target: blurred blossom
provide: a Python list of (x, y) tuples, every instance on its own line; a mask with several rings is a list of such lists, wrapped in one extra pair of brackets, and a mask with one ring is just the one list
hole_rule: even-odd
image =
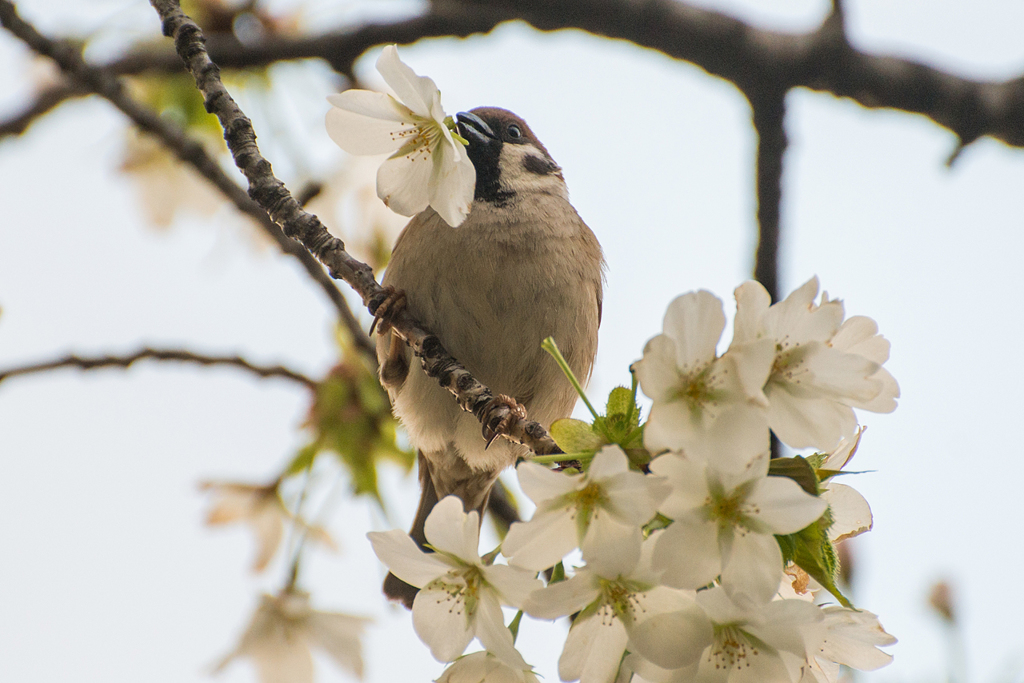
[(307, 209), (321, 218), (332, 234), (343, 240), (349, 253), (368, 264), (377, 272), (387, 264), (394, 243), (408, 219), (389, 210), (377, 197), (375, 183), (376, 170), (386, 157), (373, 157), (353, 156), (346, 160), (345, 165), (324, 183), (320, 193), (308, 202)]
[(211, 493), (211, 506), (207, 514), (206, 524), (212, 526), (241, 522), (249, 526), (256, 539), (257, 551), (252, 567), (253, 572), (263, 571), (273, 557), (283, 537), (285, 524), (296, 524), (304, 528), (309, 537), (334, 549), (334, 543), (326, 531), (294, 516), (284, 505), (278, 493), (279, 481), (266, 485), (253, 485), (229, 482), (207, 482), (200, 482), (200, 489)]
[(219, 209), (226, 201), (222, 194), (190, 166), (180, 161), (157, 139), (134, 129), (130, 129), (120, 170), (130, 178), (136, 186), (142, 209), (149, 222), (160, 229), (168, 229), (181, 212), (191, 213), (208, 218)]
[(956, 624), (956, 616), (954, 608), (953, 590), (949, 582), (943, 580), (937, 582), (933, 585), (929, 594), (928, 603), (943, 620), (950, 624)]
[(255, 666), (261, 683), (311, 683), (313, 679), (312, 649), (317, 649), (325, 653), (340, 667), (361, 679), (363, 675), (361, 639), (368, 619), (340, 613), (322, 612), (311, 608), (308, 594), (293, 589), (284, 591), (276, 596), (264, 595), (237, 647), (216, 665), (214, 672), (220, 672), (235, 658), (249, 658)]

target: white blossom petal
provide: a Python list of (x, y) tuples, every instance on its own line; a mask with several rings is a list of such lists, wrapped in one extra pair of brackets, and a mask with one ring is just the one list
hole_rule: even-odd
[(521, 655), (515, 648), (511, 631), (505, 626), (501, 607), (493, 594), (486, 592), (481, 594), (477, 609), (477, 636), (486, 649), (512, 668), (522, 670), (530, 668)]
[(798, 397), (789, 392), (786, 387), (770, 382), (766, 389), (769, 399), (769, 423), (772, 429), (783, 442), (794, 448), (814, 447), (824, 451), (830, 450), (841, 438), (851, 436), (855, 431), (857, 422), (852, 408), (839, 402)]
[(310, 643), (325, 651), (337, 665), (353, 674), (358, 678), (362, 678), (364, 666), (361, 651), (361, 638), (368, 619), (337, 613), (328, 613), (312, 611), (307, 620), (307, 630)]
[(648, 592), (646, 603), (657, 605), (657, 611), (630, 627), (627, 623), (630, 650), (639, 654), (657, 666), (669, 669), (679, 669), (696, 663), (703, 651), (712, 642), (713, 626), (702, 608), (695, 602), (690, 593), (660, 587)]
[(733, 536), (728, 556), (723, 559), (722, 584), (730, 594), (743, 593), (758, 601), (767, 602), (776, 592), (782, 577), (782, 555), (776, 539), (772, 535), (749, 533)]
[(451, 570), (451, 565), (436, 554), (423, 552), (407, 534), (400, 530), (391, 530), (386, 532), (369, 532), (367, 535), (377, 556), (395, 576), (416, 587), (422, 587)]
[(579, 544), (576, 525), (570, 510), (561, 509), (556, 511), (537, 511), (530, 521), (513, 523), (502, 545), (502, 553), (511, 564), (536, 571), (541, 571), (555, 565)]
[(325, 125), (330, 138), (343, 150), (353, 155), (375, 155), (395, 152), (406, 142), (407, 137), (418, 125), (409, 118), (408, 110), (388, 95), (362, 90), (349, 90), (337, 95), (328, 96), (328, 100), (334, 105), (326, 114)]
[(694, 441), (694, 433), (699, 427), (699, 416), (695, 416), (684, 401), (679, 400), (667, 401), (655, 401), (651, 408), (644, 430), (644, 443), (646, 448), (654, 454), (669, 450), (677, 450)]
[(661, 581), (670, 587), (695, 589), (707, 585), (721, 572), (722, 562), (720, 547), (718, 541), (718, 527), (713, 521), (700, 519), (692, 515), (678, 518), (662, 533), (655, 546), (653, 561), (655, 570), (663, 572)]
[(756, 458), (768, 450), (770, 446), (770, 435), (768, 425), (768, 411), (762, 407), (747, 403), (741, 403), (731, 406), (721, 414), (707, 431), (703, 438), (689, 440), (684, 448), (686, 456), (694, 461), (708, 464), (723, 472), (738, 473), (745, 471)]
[(468, 155), (458, 150), (459, 144), (447, 147), (443, 144), (434, 154), (432, 173), (428, 189), (430, 206), (452, 227), (456, 227), (462, 223), (469, 214), (474, 198), (476, 173), (475, 168)]
[(613, 516), (602, 510), (598, 510), (593, 517), (581, 547), (583, 558), (594, 571), (603, 577), (612, 579), (629, 574), (637, 564), (640, 556), (642, 536), (639, 526), (622, 523)]
[(468, 563), (479, 563), (479, 515), (475, 510), (465, 514), (462, 501), (456, 496), (450, 495), (438, 502), (425, 521), (424, 532), (427, 540), (435, 549), (454, 556)]
[(679, 373), (676, 363), (677, 352), (675, 342), (667, 334), (659, 334), (648, 341), (644, 348), (642, 360), (635, 362), (633, 367), (643, 392), (656, 402), (663, 401), (673, 401), (679, 385)]
[(437, 680), (437, 683), (538, 683), (537, 677), (530, 671), (523, 671), (514, 669), (508, 666), (492, 654), (485, 651), (470, 654), (460, 658), (447, 668)]
[(596, 582), (584, 569), (581, 573), (568, 580), (555, 583), (533, 593), (522, 607), (523, 611), (536, 618), (552, 620), (564, 616), (570, 615), (580, 611), (599, 598), (600, 590)]
[(885, 363), (889, 359), (890, 351), (890, 342), (878, 333), (877, 323), (871, 318), (864, 316), (852, 316), (843, 323), (838, 331), (830, 341), (830, 345), (841, 351), (861, 356), (880, 365)]
[(542, 584), (533, 572), (502, 565), (492, 565), (483, 569), (485, 579), (495, 590), (500, 597), (503, 604), (519, 609), (533, 592), (541, 588)]
[(431, 118), (433, 113), (432, 106), (434, 98), (438, 96), (438, 88), (432, 79), (418, 75), (407, 65), (400, 60), (397, 49), (394, 45), (388, 45), (383, 50), (376, 64), (376, 68), (383, 77), (385, 81), (395, 92), (399, 100), (405, 103), (413, 112), (425, 118)]
[(709, 292), (701, 290), (679, 296), (670, 303), (665, 315), (663, 326), (664, 331), (675, 343), (677, 368), (685, 374), (705, 366), (715, 358), (717, 345), (725, 326), (725, 317), (721, 300)]
[(883, 629), (876, 615), (865, 610), (858, 611), (836, 606), (823, 607), (826, 636), (817, 653), (828, 659), (850, 667), (865, 671), (873, 671), (892, 662), (892, 656), (876, 648), (895, 644), (897, 640)]
[(666, 479), (670, 486), (670, 493), (658, 507), (659, 512), (673, 519), (680, 515), (687, 513), (704, 505), (709, 493), (705, 471), (706, 467), (703, 463), (694, 461), (669, 453), (654, 459), (650, 464), (651, 472)]
[(629, 472), (628, 459), (619, 446), (613, 444), (604, 446), (595, 456), (587, 470), (587, 478), (591, 480), (598, 480), (607, 479), (621, 473)]
[(762, 336), (761, 320), (771, 305), (771, 297), (762, 284), (756, 281), (750, 280), (740, 285), (734, 292), (737, 308), (734, 323), (733, 344), (740, 344), (756, 340)]
[(389, 158), (381, 165), (377, 175), (377, 194), (390, 209), (401, 215), (413, 216), (426, 209), (429, 204), (429, 183), (433, 173), (433, 164), (428, 152), (423, 148), (418, 148), (402, 155)]
[(758, 508), (755, 518), (766, 525), (775, 534), (790, 534), (801, 530), (822, 516), (828, 504), (819, 497), (808, 494), (794, 481), (786, 477), (770, 476), (759, 481), (748, 497), (747, 503)]
[(413, 605), (412, 615), (414, 629), (421, 640), (427, 645), (435, 659), (442, 662), (451, 662), (463, 653), (475, 634), (465, 600), (466, 586), (464, 581), (450, 577), (438, 579), (426, 585), (417, 593)]
[(829, 539), (834, 543), (853, 537), (870, 530), (873, 524), (873, 519), (869, 504), (861, 494), (851, 487), (829, 481), (826, 488), (822, 493), (822, 498), (831, 508), (832, 512), (833, 524), (828, 530)]
[(562, 496), (576, 490), (578, 483), (583, 480), (583, 474), (568, 474), (554, 471), (545, 466), (527, 461), (518, 465), (516, 469), (520, 485), (526, 495), (539, 506), (545, 502)]
[(570, 630), (558, 665), (559, 675), (564, 682), (579, 679), (580, 683), (611, 683), (615, 681), (621, 659), (627, 644), (627, 636), (624, 626), (609, 607), (603, 606), (597, 613), (577, 619)]

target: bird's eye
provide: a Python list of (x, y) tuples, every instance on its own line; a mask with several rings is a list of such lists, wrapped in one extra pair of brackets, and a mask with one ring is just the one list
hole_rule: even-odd
[(513, 139), (518, 139), (522, 137), (522, 133), (519, 127), (515, 124), (511, 124), (507, 130), (509, 137)]

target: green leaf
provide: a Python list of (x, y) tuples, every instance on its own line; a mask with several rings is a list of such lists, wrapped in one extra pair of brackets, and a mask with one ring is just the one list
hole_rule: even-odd
[(563, 418), (552, 423), (550, 430), (551, 436), (562, 450), (567, 453), (595, 452), (606, 443), (594, 430), (590, 424), (573, 418)]
[(358, 354), (353, 351), (351, 342), (343, 332), (339, 332), (338, 339), (343, 358), (317, 386), (305, 425), (312, 431), (312, 440), (293, 461), (289, 468), (290, 475), (295, 467), (300, 471), (320, 453), (327, 451), (333, 454), (348, 472), (354, 494), (371, 496), (384, 508), (379, 491), (377, 469), (382, 461), (393, 461), (409, 471), (415, 461), (415, 454), (397, 446), (397, 423), (391, 411), (389, 401), (376, 376), (374, 369)]

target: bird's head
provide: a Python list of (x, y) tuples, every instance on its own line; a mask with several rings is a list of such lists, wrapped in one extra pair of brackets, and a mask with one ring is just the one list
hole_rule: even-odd
[(476, 170), (475, 200), (488, 202), (500, 206), (516, 199), (519, 195), (533, 193), (549, 194), (567, 198), (567, 191), (560, 168), (522, 118), (504, 109), (492, 107), (482, 107), (457, 114), (459, 134), (469, 142), (467, 153)]

